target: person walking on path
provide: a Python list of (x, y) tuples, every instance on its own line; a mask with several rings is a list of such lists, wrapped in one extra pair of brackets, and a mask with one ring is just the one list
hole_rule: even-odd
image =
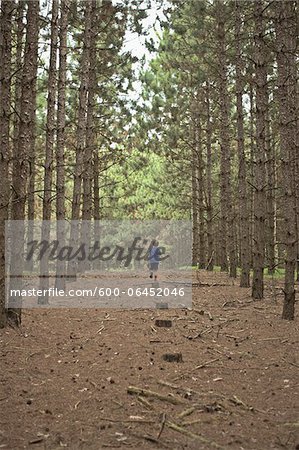
[(159, 243), (157, 240), (153, 240), (151, 243), (149, 250), (149, 260), (150, 278), (154, 278), (155, 282), (156, 281), (158, 277), (157, 273), (159, 268), (160, 259), (159, 258), (160, 255), (159, 250)]

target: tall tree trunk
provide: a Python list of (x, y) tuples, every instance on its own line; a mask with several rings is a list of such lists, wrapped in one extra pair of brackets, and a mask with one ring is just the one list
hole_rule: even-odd
[[(267, 104), (266, 121), (266, 178), (267, 185), (266, 200), (266, 255), (268, 270), (268, 274), (274, 274), (275, 270), (275, 199), (274, 195), (275, 189), (275, 159), (274, 146), (271, 134), (270, 119), (269, 104)], [(267, 92), (267, 99), (269, 97)]]
[(250, 231), (250, 268), (253, 268), (253, 250), (254, 228), (254, 167), (256, 150), (255, 149), (256, 145), (255, 138), (255, 116), (254, 93), (253, 84), (252, 80), (253, 74), (249, 72), (249, 80), (250, 78), (249, 87), (249, 96), (250, 104), (249, 123), (250, 145), (250, 162), (249, 169), (250, 185), (249, 189), (250, 199), (250, 215), (249, 219)]
[[(23, 70), (22, 74), (19, 133), (18, 138), (17, 145), (14, 149), (13, 160), (13, 178), (12, 209), (11, 216), (12, 220), (24, 220), (25, 216), (25, 207), (28, 190), (28, 179), (30, 167), (30, 150), (32, 146), (32, 128), (34, 127), (35, 87), (37, 71), (38, 42), (39, 24), (39, 0), (32, 0), (28, 2), (26, 21), (26, 40), (25, 45)], [(21, 298), (17, 298), (14, 303), (19, 307), (13, 308), (8, 310), (8, 317), (14, 324), (19, 325), (21, 322)], [(15, 273), (22, 274), (23, 268), (22, 259), (12, 251), (12, 260), (15, 266)], [(21, 288), (21, 279), (15, 280), (14, 285), (15, 289)], [(23, 232), (21, 231), (21, 235), (18, 239), (23, 239)]]
[[(80, 219), (80, 211), (82, 192), (82, 180), (84, 156), (86, 143), (87, 109), (87, 101), (90, 58), (90, 44), (91, 22), (91, 12), (92, 2), (88, 0), (85, 4), (85, 18), (83, 44), (83, 49), (80, 66), (80, 80), (79, 101), (77, 123), (76, 161), (75, 165), (74, 180), (72, 203), (72, 210), (71, 217), (72, 221), (70, 241), (72, 246), (78, 240), (79, 236), (78, 222), (74, 223)], [(68, 276), (75, 276), (77, 268), (76, 263), (72, 261), (68, 266)]]
[(254, 210), (254, 232), (253, 255), (253, 273), (252, 296), (255, 299), (261, 299), (264, 295), (264, 272), (265, 238), (265, 213), (266, 207), (265, 196), (265, 167), (266, 133), (267, 90), (267, 80), (266, 49), (264, 39), (264, 32), (265, 34), (263, 12), (264, 7), (262, 0), (256, 0), (254, 7), (255, 27), (255, 47), (256, 51), (255, 58), (256, 99), (256, 143), (255, 166), (255, 173)]
[[(31, 142), (29, 154), (29, 175), (28, 173), (29, 181), (28, 185), (27, 206), (28, 209), (27, 214), (28, 221), (27, 238), (28, 242), (31, 242), (34, 238), (34, 224), (33, 222), (35, 218), (35, 196), (36, 174), (36, 170), (35, 166), (36, 156), (35, 154), (36, 150), (36, 126), (37, 90), (37, 79), (36, 76), (32, 84), (32, 110), (31, 131), (30, 142)], [(32, 272), (34, 264), (33, 258), (26, 262), (26, 270)], [(36, 72), (37, 70), (37, 60), (36, 62)]]
[[(96, 121), (95, 110), (96, 94), (97, 80), (95, 67), (97, 63), (97, 59), (96, 38), (98, 34), (98, 30), (99, 16), (98, 18), (99, 5), (93, 1), (91, 15), (92, 17), (91, 22), (90, 45), (90, 60), (93, 63), (89, 65), (88, 86), (87, 114), (86, 135), (86, 147), (83, 158), (83, 166), (84, 170), (83, 175), (83, 200), (82, 217), (83, 221), (86, 221), (83, 226), (81, 235), (83, 242), (89, 243), (91, 235), (91, 228), (90, 223), (92, 216), (92, 191), (93, 169), (92, 165), (93, 157), (96, 147)], [(90, 263), (86, 260), (81, 262), (80, 267), (81, 272), (90, 268)]]
[(296, 220), (297, 242), (297, 256), (296, 273), (297, 273), (296, 277), (296, 281), (299, 282), (299, 149), (299, 97), (299, 93), (297, 89), (296, 96), (297, 99), (296, 104), (297, 104), (296, 111), (296, 127), (297, 131), (296, 136), (296, 144), (297, 152), (296, 156), (295, 173), (295, 184), (296, 204)]
[(277, 14), (275, 22), (276, 32), (278, 79), (279, 117), (281, 162), (282, 170), (282, 183), (283, 205), (282, 211), (284, 235), (285, 253), (285, 266), (284, 299), (282, 318), (289, 320), (294, 320), (295, 298), (295, 290), (294, 286), (296, 263), (297, 246), (296, 225), (296, 207), (293, 177), (291, 175), (295, 173), (296, 150), (296, 35), (296, 4), (293, 0), (292, 1), (277, 2), (276, 7)]
[[(66, 113), (66, 87), (67, 65), (67, 37), (69, 0), (61, 0), (60, 7), (59, 34), (59, 58), (58, 81), (57, 115), (57, 132), (56, 155), (56, 188), (57, 192), (56, 203), (57, 234), (57, 238), (62, 248), (65, 242), (65, 166), (65, 135)], [(65, 290), (65, 277), (63, 276), (65, 272), (65, 262), (63, 261), (57, 260), (56, 270), (55, 287), (58, 289)]]
[(213, 271), (214, 265), (214, 249), (213, 226), (213, 215), (212, 192), (212, 132), (210, 100), (210, 85), (208, 80), (206, 83), (206, 140), (207, 162), (206, 174), (207, 196), (207, 237), (208, 259), (207, 270)]
[(215, 5), (216, 9), (217, 27), (217, 44), (219, 71), (219, 91), (220, 113), (220, 126), (219, 130), (220, 134), (221, 158), (220, 180), (221, 186), (221, 209), (223, 240), (222, 244), (221, 269), (227, 271), (227, 252), (229, 257), (229, 272), (231, 277), (236, 277), (236, 273), (237, 265), (234, 238), (234, 215), (231, 191), (231, 156), (230, 127), (229, 117), (230, 107), (227, 74), (226, 36), (225, 25), (226, 5), (222, 2), (217, 1)]
[(239, 192), (239, 203), (240, 225), (240, 254), (241, 270), (240, 287), (250, 287), (250, 257), (249, 226), (249, 213), (247, 191), (247, 183), (246, 164), (244, 144), (244, 126), (243, 103), (244, 80), (242, 72), (243, 68), (243, 62), (241, 48), (241, 26), (242, 22), (241, 9), (241, 2), (238, 0), (236, 1), (235, 20), (236, 64), (236, 92), (237, 114), (237, 139), (239, 168), (238, 172)]
[[(99, 150), (100, 149), (96, 148), (93, 157), (93, 207), (94, 229), (94, 241), (99, 241), (100, 235), (100, 228), (99, 224), (100, 216), (100, 196), (99, 175), (100, 169)], [(100, 268), (100, 262), (97, 258), (93, 263), (93, 268), (95, 269)]]
[[(42, 241), (49, 241), (50, 237), (51, 204), (53, 177), (54, 150), (55, 132), (56, 124), (55, 119), (55, 115), (57, 84), (57, 55), (59, 0), (52, 0), (51, 34), (50, 39), (50, 55), (48, 75), (48, 91), (47, 108), (46, 131), (45, 156), (44, 177), (43, 208)], [(45, 295), (40, 296), (38, 300), (40, 304), (47, 304), (49, 299), (49, 265), (46, 253), (40, 263), (40, 289), (44, 290)]]
[(200, 262), (200, 235), (199, 237), (200, 230), (199, 221), (200, 223), (199, 210), (199, 169), (198, 165), (199, 161), (198, 154), (198, 144), (197, 121), (197, 106), (196, 101), (192, 101), (191, 106), (190, 129), (190, 137), (192, 148), (192, 215), (193, 237), (193, 250), (192, 254), (193, 262), (192, 262), (194, 266), (198, 267)]
[(0, 329), (6, 325), (6, 313), (5, 306), (6, 292), (5, 248), (5, 221), (8, 217), (9, 192), (8, 175), (8, 169), (10, 150), (10, 141), (9, 137), (10, 123), (11, 78), (12, 41), (12, 16), (15, 5), (11, 0), (2, 0), (1, 5), (0, 28), (1, 41), (0, 54), (1, 61), (0, 70), (0, 181), (0, 272)]
[(197, 267), (199, 260), (199, 230), (198, 207), (198, 180), (197, 159), (195, 141), (194, 125), (192, 120), (191, 127), (193, 131), (192, 156), (192, 230), (193, 238), (192, 261), (192, 265)]
[(14, 79), (13, 106), (14, 110), (13, 119), (13, 147), (17, 149), (19, 132), (20, 112), (21, 99), (22, 85), (22, 71), (23, 63), (24, 41), (24, 32), (25, 28), (24, 17), (24, 9), (25, 5), (24, 1), (18, 1), (16, 13), (16, 29), (15, 34), (16, 46), (14, 62), (15, 80)]
[[(199, 242), (199, 261), (198, 265), (199, 269), (204, 269), (206, 266), (206, 238), (205, 234), (204, 199), (204, 180), (203, 169), (204, 171), (203, 162), (203, 151), (201, 118), (198, 111), (196, 116), (195, 127), (195, 135), (196, 139), (195, 144), (196, 145), (197, 171), (198, 204)], [(197, 106), (199, 109), (199, 105), (197, 101)]]

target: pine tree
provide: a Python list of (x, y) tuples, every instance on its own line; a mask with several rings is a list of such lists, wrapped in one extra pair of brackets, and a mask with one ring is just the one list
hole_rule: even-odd
[(230, 110), (230, 103), (228, 87), (226, 40), (225, 20), (227, 12), (225, 3), (218, 1), (215, 4), (216, 13), (217, 39), (217, 60), (219, 67), (218, 79), (219, 101), (219, 135), (221, 160), (220, 179), (221, 188), (220, 191), (222, 240), (221, 249), (221, 268), (223, 271), (228, 269), (227, 257), (229, 257), (229, 268), (230, 276), (236, 277), (236, 272), (237, 264), (235, 251), (234, 232), (234, 210), (232, 198), (231, 164), (232, 154), (230, 130), (230, 120), (229, 116)]
[(284, 232), (285, 260), (284, 303), (282, 317), (283, 319), (294, 320), (295, 296), (295, 289), (294, 285), (296, 264), (297, 245), (296, 224), (296, 212), (295, 185), (294, 181), (296, 154), (296, 85), (297, 81), (296, 70), (296, 2), (290, 1), (284, 2), (277, 2), (276, 8), (277, 14), (275, 18), (278, 78), (279, 120), (280, 142), (280, 151), (282, 178), (283, 212), (282, 210)]
[(235, 56), (236, 84), (235, 88), (236, 94), (237, 125), (238, 166), (239, 209), (240, 221), (240, 256), (241, 270), (240, 287), (250, 287), (250, 255), (249, 232), (249, 215), (247, 189), (247, 177), (245, 152), (244, 143), (244, 118), (243, 105), (244, 83), (244, 75), (243, 77), (244, 64), (241, 46), (241, 41), (242, 37), (241, 33), (242, 19), (242, 3), (238, 0), (235, 3), (235, 44), (236, 52)]
[[(44, 180), (43, 207), (43, 219), (41, 241), (50, 241), (50, 230), (51, 210), (53, 176), (54, 152), (54, 142), (55, 138), (56, 122), (55, 118), (56, 112), (57, 80), (57, 55), (59, 0), (52, 0), (51, 34), (50, 39), (50, 54), (47, 89), (48, 90), (47, 107), (46, 132), (45, 153)], [(46, 294), (38, 299), (40, 304), (47, 304), (49, 296), (48, 292), (49, 286), (49, 271), (47, 255), (45, 254), (40, 263), (40, 287)]]
[(264, 273), (265, 251), (265, 210), (266, 212), (265, 176), (266, 129), (267, 93), (267, 77), (266, 54), (266, 48), (264, 39), (265, 31), (265, 20), (262, 13), (264, 9), (262, 0), (257, 0), (254, 5), (255, 34), (254, 37), (256, 51), (254, 63), (255, 67), (256, 95), (256, 137), (255, 166), (254, 189), (254, 216), (253, 271), (252, 296), (255, 299), (261, 299), (264, 295)]
[[(66, 91), (67, 69), (67, 41), (69, 0), (61, 0), (60, 5), (59, 32), (59, 56), (58, 79), (57, 108), (57, 131), (56, 154), (56, 200), (57, 238), (62, 248), (65, 242), (65, 220), (66, 216), (65, 199), (65, 141), (66, 135), (65, 131), (66, 119)], [(63, 276), (66, 270), (64, 261), (57, 260), (56, 271), (55, 288), (65, 290), (65, 277)]]
[[(80, 213), (82, 194), (83, 165), (84, 161), (84, 155), (86, 142), (87, 108), (90, 60), (90, 45), (91, 23), (91, 17), (92, 1), (86, 1), (84, 9), (84, 26), (83, 47), (80, 64), (80, 81), (79, 98), (77, 122), (76, 143), (76, 159), (74, 171), (74, 177), (72, 203), (72, 211), (71, 216), (72, 222), (70, 240), (72, 246), (79, 239), (79, 233), (78, 222), (80, 218)], [(75, 276), (76, 272), (76, 263), (73, 261), (68, 264), (68, 276)]]
[[(30, 166), (31, 148), (34, 147), (32, 128), (34, 128), (35, 93), (35, 89), (37, 70), (39, 19), (39, 0), (31, 0), (28, 4), (26, 18), (26, 39), (24, 53), (24, 61), (22, 73), (20, 109), (20, 119), (18, 133), (18, 139), (14, 147), (13, 158), (12, 197), (12, 207), (11, 216), (12, 220), (25, 220), (25, 206), (28, 193), (28, 179), (30, 171)], [(19, 307), (8, 310), (8, 317), (14, 324), (19, 325), (21, 321), (21, 298), (15, 299)], [(16, 254), (14, 254), (14, 247), (12, 247), (12, 261), (15, 266), (15, 271), (21, 276), (23, 267), (22, 259)], [(15, 288), (17, 289), (21, 286), (15, 281)], [(18, 239), (22, 239), (21, 235)]]
[(9, 192), (8, 177), (8, 169), (10, 153), (10, 121), (11, 109), (10, 105), (11, 97), (11, 78), (12, 46), (12, 15), (14, 11), (15, 3), (9, 0), (3, 0), (1, 4), (0, 29), (0, 57), (1, 61), (0, 70), (0, 158), (0, 177), (1, 181), (0, 186), (0, 328), (4, 327), (6, 323), (5, 301), (6, 297), (5, 283), (6, 279), (5, 260), (5, 222), (8, 218)]

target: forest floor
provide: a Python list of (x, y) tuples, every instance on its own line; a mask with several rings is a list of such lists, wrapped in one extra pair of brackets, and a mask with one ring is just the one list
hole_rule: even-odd
[[(22, 329), (17, 330), (10, 328), (0, 331), (0, 449), (84, 449), (125, 448), (226, 449), (299, 449), (298, 397), (299, 337), (298, 312), (295, 322), (281, 321), (282, 293), (267, 281), (266, 298), (262, 301), (252, 301), (249, 289), (242, 289), (224, 274), (210, 274), (203, 271), (198, 275), (202, 285), (193, 288), (193, 310), (81, 310), (24, 310)], [(164, 353), (182, 352), (183, 362), (167, 362), (162, 359)], [(172, 320), (172, 328), (160, 328), (155, 325), (156, 318)], [(139, 396), (134, 394), (139, 389), (145, 390)], [(194, 273), (194, 284), (199, 281)]]

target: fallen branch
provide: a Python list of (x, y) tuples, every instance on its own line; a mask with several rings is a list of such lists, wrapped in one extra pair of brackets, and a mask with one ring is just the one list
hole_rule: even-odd
[(162, 416), (160, 429), (158, 434), (157, 439), (159, 439), (162, 433), (165, 426), (166, 418), (166, 414), (164, 413), (163, 412)]
[(211, 447), (220, 449), (224, 449), (223, 448), (215, 442), (209, 440), (203, 437), (185, 429), (182, 427), (172, 422), (166, 420), (165, 424), (167, 427), (171, 429), (187, 436), (195, 440), (199, 440), (201, 442), (205, 444), (208, 444), (210, 448)]
[(189, 371), (182, 374), (174, 379), (173, 381), (176, 381), (180, 379), (186, 375), (193, 372), (197, 370), (205, 367), (217, 361), (219, 361), (220, 358), (215, 358), (215, 359), (208, 361), (202, 364), (197, 366)]
[(191, 388), (178, 386), (178, 385), (170, 383), (166, 381), (162, 380), (157, 380), (157, 383), (163, 386), (166, 386), (177, 391), (179, 391), (178, 390), (188, 394), (194, 394), (200, 396), (215, 396), (220, 398), (224, 398), (224, 396), (223, 395), (212, 392), (200, 392)]
[(143, 439), (152, 443), (158, 444), (161, 447), (165, 448), (169, 448), (169, 446), (161, 441), (154, 437), (149, 435), (145, 435), (139, 434), (131, 430), (127, 430), (127, 431), (130, 435), (139, 439)]
[(299, 368), (299, 365), (294, 363), (290, 361), (288, 361), (284, 358), (282, 358), (283, 360), (284, 361), (289, 364), (294, 366), (295, 367)]
[(145, 419), (118, 419), (103, 417), (100, 416), (99, 419), (102, 420), (114, 423), (144, 423), (153, 424), (157, 422), (155, 420)]
[[(182, 426), (188, 426), (196, 424), (202, 422), (202, 419), (194, 419), (196, 420), (188, 421), (184, 421), (182, 422)], [(203, 412), (203, 410), (200, 410), (200, 412)]]
[(180, 413), (177, 417), (179, 419), (181, 419), (192, 414), (196, 409), (197, 408), (193, 406), (189, 408)]
[(215, 363), (213, 362), (219, 361), (220, 358), (215, 358), (215, 359), (208, 361), (200, 365), (195, 367), (192, 371), (194, 371), (205, 367), (210, 364)]
[(157, 383), (161, 385), (169, 387), (173, 389), (183, 389), (178, 386), (163, 380), (158, 380)]
[(132, 386), (127, 387), (127, 393), (131, 395), (140, 395), (144, 397), (151, 397), (159, 399), (159, 400), (168, 402), (174, 405), (185, 403), (182, 399), (173, 396), (169, 394), (168, 396), (163, 395), (152, 391)]
[(143, 397), (139, 395), (137, 398), (138, 401), (144, 406), (150, 410), (153, 410), (154, 409), (153, 405), (152, 405)]
[(252, 406), (250, 406), (245, 403), (240, 399), (236, 396), (234, 394), (233, 398), (230, 398), (229, 400), (236, 405), (241, 406), (242, 406), (249, 411), (254, 412), (259, 412), (264, 414), (268, 414), (267, 413), (266, 411), (255, 408)]

